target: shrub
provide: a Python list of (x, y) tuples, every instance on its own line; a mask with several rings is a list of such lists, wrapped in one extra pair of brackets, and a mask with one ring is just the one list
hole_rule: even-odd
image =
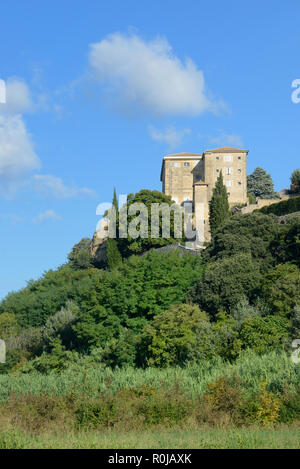
[(259, 403), (257, 413), (257, 419), (256, 417), (257, 422), (265, 426), (269, 426), (276, 422), (278, 418), (280, 409), (280, 401), (278, 397), (273, 393), (267, 391), (266, 387), (266, 383), (263, 383), (262, 386), (261, 393), (259, 397)]
[(291, 197), (291, 198), (263, 207), (258, 210), (262, 213), (267, 214), (273, 214), (279, 216), (280, 216), (300, 211), (300, 197)]
[(200, 307), (207, 311), (214, 317), (218, 311), (224, 310), (229, 311), (246, 296), (249, 298), (253, 297), (259, 285), (260, 277), (259, 267), (252, 259), (251, 255), (247, 253), (240, 253), (227, 258), (217, 260), (208, 264), (202, 278), (197, 284), (192, 297), (195, 303), (198, 303)]
[(249, 318), (245, 320), (240, 331), (239, 337), (244, 348), (252, 348), (255, 352), (260, 354), (267, 353), (270, 349), (282, 347), (288, 337), (289, 325), (288, 319), (272, 316), (260, 317)]
[[(196, 357), (199, 347), (197, 337), (201, 336), (206, 328), (204, 323), (209, 324), (208, 314), (200, 310), (198, 306), (190, 304), (183, 304), (176, 306), (171, 306), (169, 310), (163, 312), (155, 316), (154, 319), (145, 326), (139, 340), (141, 345), (140, 352), (146, 356), (146, 364), (163, 367), (174, 365), (184, 365), (186, 362), (191, 361)], [(143, 353), (141, 348), (146, 348)]]
[(75, 302), (68, 300), (65, 307), (63, 307), (55, 314), (49, 317), (42, 331), (43, 340), (46, 350), (50, 350), (49, 349), (54, 339), (58, 338), (61, 340), (62, 344), (70, 348), (75, 339), (75, 335), (72, 329), (72, 326), (75, 321), (76, 316), (79, 314), (79, 308)]
[(274, 314), (285, 317), (289, 317), (293, 308), (298, 304), (300, 304), (300, 271), (297, 266), (288, 264), (280, 264), (274, 269), (268, 272), (262, 280), (261, 292), (264, 299), (269, 305)]

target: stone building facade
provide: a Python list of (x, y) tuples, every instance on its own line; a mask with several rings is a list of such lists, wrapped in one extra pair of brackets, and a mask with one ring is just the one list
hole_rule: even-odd
[(232, 206), (236, 204), (247, 204), (247, 160), (248, 150), (228, 147), (223, 147), (206, 151), (201, 154), (197, 153), (183, 153), (166, 155), (163, 159), (161, 172), (162, 190), (166, 195), (170, 195), (177, 204), (184, 206), (184, 202), (192, 202), (195, 216), (195, 225), (199, 226), (197, 222), (197, 216), (204, 220), (204, 241), (210, 241), (209, 218), (209, 202), (212, 196), (214, 186), (221, 171), (223, 176), (224, 183), (227, 188), (229, 203)]

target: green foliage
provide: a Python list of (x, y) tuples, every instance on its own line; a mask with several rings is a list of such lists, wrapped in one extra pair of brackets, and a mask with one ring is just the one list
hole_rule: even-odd
[(257, 167), (252, 174), (247, 177), (247, 192), (258, 198), (263, 199), (271, 199), (279, 197), (274, 191), (274, 184), (271, 175), (266, 172), (263, 168)]
[(300, 305), (297, 306), (296, 305), (291, 314), (291, 327), (290, 334), (292, 339), (299, 339), (300, 337)]
[[(142, 190), (135, 194), (128, 194), (127, 206), (121, 207), (119, 218), (120, 224), (119, 228), (124, 230), (138, 215), (124, 215), (125, 210), (129, 211), (132, 204), (137, 203), (141, 203), (145, 205), (147, 209), (147, 222), (146, 237), (139, 237), (135, 239), (129, 236), (126, 238), (118, 238), (118, 244), (122, 257), (127, 257), (133, 254), (142, 253), (152, 248), (156, 248), (182, 241), (182, 238), (175, 238), (176, 230), (176, 224), (173, 210), (170, 214), (170, 237), (163, 237), (162, 226), (163, 215), (160, 212), (158, 226), (159, 238), (151, 238), (151, 225), (152, 221), (151, 212), (151, 204), (166, 204), (166, 206), (172, 206), (174, 203), (170, 197), (158, 191)], [(125, 220), (126, 226), (120, 221), (124, 219)]]
[(119, 266), (122, 261), (122, 258), (118, 247), (118, 243), (116, 239), (112, 238), (108, 238), (107, 243), (106, 251), (108, 266), (110, 270), (112, 270), (117, 267)]
[(248, 191), (247, 196), (249, 200), (249, 204), (251, 204), (249, 205), (256, 204), (256, 197), (252, 194), (254, 193), (249, 192)]
[(69, 262), (69, 266), (74, 270), (87, 269), (93, 267), (93, 259), (90, 250), (91, 239), (87, 238), (83, 238), (79, 243), (75, 244), (71, 251), (68, 255)]
[(300, 211), (300, 197), (296, 196), (298, 197), (292, 197), (286, 200), (283, 200), (279, 202), (271, 204), (271, 205), (263, 207), (258, 211), (265, 214), (273, 214), (279, 216), (280, 216)]
[(290, 423), (298, 419), (300, 414), (300, 389), (298, 385), (296, 391), (292, 391), (287, 388), (283, 390), (283, 395), (281, 400), (282, 404), (280, 408), (278, 421), (285, 423)]
[(157, 314), (152, 321), (145, 326), (139, 340), (143, 346), (147, 348), (145, 355), (148, 365), (164, 367), (172, 365), (183, 365), (189, 361), (193, 361), (198, 348), (197, 339), (197, 335), (203, 334), (202, 322), (208, 323), (209, 321), (207, 314), (200, 310), (198, 306), (190, 304), (183, 304), (176, 306), (171, 306), (169, 310)]
[(262, 315), (262, 311), (260, 309), (258, 305), (250, 305), (249, 300), (245, 297), (243, 297), (237, 304), (233, 306), (231, 313), (235, 320), (236, 320), (236, 324), (239, 329), (245, 321), (246, 319), (251, 318), (258, 317)]
[(296, 264), (300, 267), (300, 217), (292, 217), (286, 224), (280, 225), (280, 229), (277, 235), (271, 244), (270, 249), (277, 262), (281, 263), (288, 262)]
[(18, 323), (14, 314), (15, 313), (9, 312), (3, 312), (0, 316), (0, 339), (5, 340), (17, 335), (20, 329), (20, 327)]
[(14, 313), (19, 324), (23, 327), (28, 327), (32, 326), (36, 327), (44, 325), (48, 317), (54, 314), (66, 304), (67, 300), (71, 299), (80, 306), (82, 303), (83, 307), (87, 297), (98, 281), (101, 275), (101, 271), (97, 269), (91, 269), (74, 271), (67, 266), (65, 266), (55, 271), (51, 270), (47, 272), (38, 280), (29, 282), (28, 286), (18, 292), (9, 294), (0, 304), (0, 314), (4, 312)]
[(119, 269), (109, 273), (103, 272), (95, 288), (90, 290), (74, 328), (81, 347), (88, 348), (92, 346), (103, 347), (106, 341), (119, 336), (120, 327), (126, 327), (138, 332), (145, 323), (155, 315), (167, 309), (172, 304), (178, 304), (184, 302), (187, 298), (190, 285), (200, 277), (202, 271), (201, 258), (187, 255), (182, 256), (177, 252), (164, 253), (152, 251), (146, 255), (140, 257), (134, 256), (123, 262)]
[(193, 300), (203, 309), (209, 312), (214, 317), (220, 310), (230, 311), (237, 303), (243, 299), (245, 295), (250, 299), (254, 297), (259, 285), (261, 275), (260, 274), (258, 265), (252, 259), (251, 255), (247, 253), (239, 253), (223, 259), (219, 259), (214, 262), (208, 264), (205, 269), (203, 276), (197, 284), (192, 295)]
[(261, 272), (264, 272), (275, 264), (275, 257), (271, 250), (271, 243), (274, 242), (279, 231), (279, 226), (276, 218), (272, 215), (265, 215), (255, 212), (256, 213), (241, 215), (236, 215), (230, 218), (216, 233), (212, 241), (203, 254), (204, 259), (209, 262), (242, 253), (248, 254), (252, 256), (253, 261), (259, 265)]
[(295, 189), (298, 193), (300, 190), (300, 169), (295, 169), (292, 174), (290, 178), (291, 182), (295, 187)]
[(77, 305), (72, 300), (68, 300), (65, 307), (61, 308), (58, 312), (53, 315), (49, 317), (42, 331), (43, 342), (47, 351), (51, 346), (51, 345), (56, 338), (59, 338), (63, 345), (69, 348), (72, 348), (75, 339), (73, 329), (72, 331), (72, 326), (75, 321), (76, 316), (79, 314), (79, 309)]
[(283, 318), (272, 316), (262, 317), (247, 318), (242, 325), (239, 336), (244, 348), (252, 348), (255, 352), (260, 354), (267, 353), (271, 348), (282, 347), (285, 341), (288, 337), (289, 327), (289, 321)]
[(300, 271), (297, 266), (288, 264), (280, 264), (274, 269), (268, 272), (263, 279), (261, 289), (263, 297), (270, 307), (273, 313), (285, 317), (289, 317), (293, 308), (297, 305), (300, 305)]
[(221, 171), (216, 182), (213, 192), (212, 197), (209, 203), (209, 217), (210, 229), (213, 236), (216, 232), (224, 223), (229, 217), (229, 207), (227, 190), (223, 182), (223, 176)]

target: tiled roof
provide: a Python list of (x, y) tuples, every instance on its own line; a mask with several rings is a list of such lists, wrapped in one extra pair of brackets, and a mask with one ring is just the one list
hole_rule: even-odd
[(178, 157), (183, 156), (181, 157), (190, 156), (197, 156), (201, 157), (202, 155), (203, 154), (194, 153), (186, 152), (182, 152), (184, 153), (171, 154), (165, 155), (168, 156), (176, 156)]
[(226, 147), (222, 147), (215, 149), (205, 151), (204, 153), (211, 152), (248, 152), (248, 150), (239, 149), (239, 148), (228, 147), (224, 146)]

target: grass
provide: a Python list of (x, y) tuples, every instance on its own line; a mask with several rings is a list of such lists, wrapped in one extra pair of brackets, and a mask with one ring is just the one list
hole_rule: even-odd
[(116, 449), (300, 449), (300, 434), (299, 429), (282, 427), (277, 429), (216, 429), (178, 430), (134, 432), (123, 432), (109, 431), (105, 432), (91, 431), (63, 434), (43, 434), (34, 436), (10, 430), (0, 432), (0, 449)]
[(165, 369), (149, 368), (145, 369), (125, 368), (112, 370), (98, 365), (85, 364), (84, 360), (80, 363), (74, 365), (58, 374), (53, 372), (47, 375), (36, 372), (26, 374), (0, 375), (0, 402), (6, 401), (10, 393), (19, 393), (25, 395), (29, 393), (38, 394), (43, 391), (50, 395), (66, 395), (71, 391), (91, 397), (97, 396), (99, 392), (116, 392), (122, 389), (135, 388), (144, 385), (160, 388), (164, 383), (180, 383), (181, 387), (193, 398), (202, 394), (209, 382), (215, 381), (222, 376), (228, 376), (235, 374), (241, 378), (249, 392), (257, 392), (263, 380), (267, 383), (269, 390), (276, 392), (281, 391), (284, 385), (288, 384), (292, 390), (300, 381), (300, 364), (294, 364), (287, 353), (273, 351), (263, 356), (256, 355), (252, 350), (244, 352), (235, 362), (229, 363), (216, 358), (215, 362), (205, 362), (201, 364), (184, 368), (175, 367)]

